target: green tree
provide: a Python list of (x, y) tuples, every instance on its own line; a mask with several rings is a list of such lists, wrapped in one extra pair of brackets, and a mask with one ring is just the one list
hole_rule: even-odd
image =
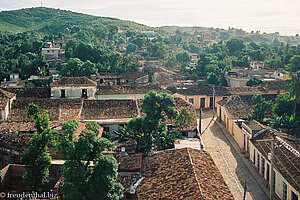
[(198, 47), (195, 43), (194, 45), (193, 43), (189, 45), (190, 52), (193, 53), (199, 53), (200, 51), (200, 47)]
[(291, 95), (287, 93), (285, 94), (279, 94), (276, 99), (275, 103), (273, 107), (273, 114), (279, 116), (283, 116), (286, 112), (286, 114), (291, 115), (293, 114), (294, 102), (295, 101), (291, 99)]
[(229, 39), (231, 40), (227, 41), (226, 46), (229, 51), (230, 54), (232, 55), (238, 52), (241, 52), (245, 47), (243, 40), (236, 38), (232, 38), (234, 39)]
[(86, 60), (80, 68), (79, 75), (81, 76), (85, 76), (89, 78), (92, 76), (90, 75), (95, 75), (99, 72), (98, 71), (94, 63), (93, 63), (88, 60), (87, 61)]
[(271, 118), (271, 124), (270, 122), (271, 127), (276, 128), (299, 128), (300, 126), (300, 122), (299, 118), (297, 118), (296, 114), (289, 115), (286, 113), (282, 114), (284, 115), (279, 116), (275, 114), (274, 115), (272, 120)]
[(295, 72), (300, 71), (300, 55), (296, 55), (290, 58), (290, 60), (289, 67), (290, 71)]
[(252, 98), (253, 103), (254, 105), (252, 107), (253, 110), (252, 115), (249, 116), (249, 119), (252, 119), (257, 120), (257, 121), (262, 123), (265, 117), (265, 115), (266, 111), (270, 109), (272, 105), (272, 104), (269, 100), (268, 102), (263, 98), (261, 94), (257, 95), (254, 95)]
[(52, 80), (50, 79), (46, 80), (48, 79), (34, 79), (32, 80), (27, 80), (25, 83), (25, 87), (50, 87), (50, 85), (52, 82)]
[(62, 76), (75, 77), (80, 76), (84, 76), (91, 77), (91, 75), (97, 74), (97, 69), (94, 63), (91, 63), (88, 59), (86, 62), (82, 62), (79, 58), (72, 58), (66, 62), (62, 64), (62, 67), (59, 73), (61, 77)]
[(176, 67), (178, 63), (175, 56), (171, 55), (173, 56), (169, 56), (165, 64), (167, 66), (165, 67), (170, 67), (171, 68)]
[(178, 129), (181, 130), (188, 127), (190, 123), (191, 124), (195, 119), (194, 116), (192, 113), (188, 112), (187, 108), (182, 108), (184, 109), (180, 110), (178, 115), (175, 120), (175, 124)]
[[(172, 96), (166, 93), (160, 93), (158, 94), (154, 91), (149, 91), (145, 96), (141, 105), (141, 111), (146, 114), (144, 117), (140, 117), (130, 120), (124, 130), (119, 131), (118, 135), (122, 139), (132, 139), (136, 140), (138, 145), (138, 149), (142, 152), (146, 154), (150, 152), (154, 148), (160, 150), (164, 149), (166, 146), (171, 147), (173, 144), (172, 136), (169, 136), (170, 133), (166, 132), (166, 127), (165, 122), (167, 116), (170, 119), (175, 119), (177, 115), (177, 112), (175, 108), (175, 104)], [(167, 141), (168, 145), (166, 145)]]
[(191, 56), (187, 53), (189, 52), (183, 51), (185, 52), (181, 52), (176, 55), (176, 59), (181, 65), (182, 66), (187, 66), (191, 61)]
[(35, 121), (35, 125), (36, 131), (33, 136), (30, 142), (28, 149), (22, 154), (21, 158), (21, 162), (25, 164), (26, 171), (24, 175), (24, 180), (29, 183), (29, 185), (33, 187), (33, 189), (42, 189), (43, 185), (48, 182), (49, 172), (49, 168), (51, 165), (51, 157), (48, 150), (48, 146), (51, 140), (51, 135), (53, 134), (50, 128), (49, 123), (49, 117), (47, 111), (39, 115), (40, 108), (36, 105), (30, 103), (28, 110), (27, 116), (31, 118), (32, 116)]
[(66, 62), (62, 64), (61, 70), (59, 72), (60, 76), (75, 77), (79, 75), (79, 72), (83, 63), (79, 58), (72, 58)]
[(32, 118), (37, 119), (38, 116), (40, 111), (40, 107), (38, 105), (31, 103), (30, 102), (27, 113), (27, 118), (31, 118), (34, 117)]
[(147, 41), (146, 37), (142, 36), (144, 35), (141, 35), (133, 37), (130, 39), (130, 43), (131, 42), (137, 46), (139, 47), (137, 48), (139, 48), (143, 47), (146, 43), (146, 39)]
[[(294, 113), (296, 113), (297, 109), (297, 105), (298, 105), (300, 104), (300, 71), (299, 71), (294, 75), (292, 76), (292, 80), (290, 82), (288, 89), (291, 95), (291, 97), (294, 101), (295, 99), (294, 108)], [(298, 107), (299, 110), (299, 105)]]
[(103, 155), (102, 152), (106, 150), (111, 150), (114, 148), (114, 144), (107, 139), (99, 136), (99, 125), (95, 122), (87, 122), (86, 127), (79, 135), (78, 139), (75, 138), (75, 132), (78, 127), (78, 122), (75, 120), (71, 120), (62, 124), (62, 133), (59, 134), (59, 142), (57, 144), (57, 148), (61, 153), (66, 161), (63, 167), (63, 177), (65, 177), (65, 183), (62, 189), (62, 193), (64, 194), (66, 199), (79, 200), (95, 199), (98, 200), (117, 200), (123, 197), (123, 188), (121, 184), (116, 182), (117, 176), (117, 169), (118, 165), (116, 159), (111, 155)]
[(264, 68), (271, 69), (277, 69), (284, 68), (284, 63), (281, 58), (282, 57), (277, 56), (276, 57), (269, 60), (266, 60), (264, 64)]
[(248, 82), (247, 80), (246, 86), (250, 86), (250, 87), (258, 85), (262, 83), (263, 83), (263, 81), (258, 79), (254, 77), (255, 78), (251, 78)]
[(149, 52), (150, 56), (154, 57), (158, 57), (164, 59), (167, 55), (168, 54), (167, 51), (166, 45), (162, 42), (154, 42), (156, 43), (151, 42), (148, 46), (147, 51)]
[[(1, 171), (0, 172), (0, 181), (1, 183), (4, 178)], [(1, 187), (0, 186), (0, 188), (1, 188)]]
[(214, 72), (210, 72), (208, 75), (208, 79), (207, 77), (209, 83), (211, 84), (218, 85), (219, 83), (219, 78)]
[(137, 50), (137, 46), (134, 44), (129, 44), (126, 49), (126, 52), (129, 54), (136, 51)]

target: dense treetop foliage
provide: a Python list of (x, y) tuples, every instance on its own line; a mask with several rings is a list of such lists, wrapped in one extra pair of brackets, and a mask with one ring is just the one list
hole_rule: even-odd
[(116, 159), (111, 155), (105, 155), (101, 153), (104, 151), (108, 151), (114, 149), (114, 144), (107, 139), (100, 136), (99, 125), (95, 122), (87, 122), (86, 127), (79, 135), (76, 139), (75, 132), (78, 128), (78, 122), (75, 120), (71, 120), (62, 124), (62, 131), (59, 135), (59, 141), (57, 144), (57, 148), (61, 153), (65, 161), (62, 169), (63, 171), (63, 177), (65, 177), (64, 185), (62, 188), (62, 192), (65, 196), (66, 199), (79, 200), (93, 199), (102, 200), (119, 200), (123, 195), (123, 188), (121, 184), (117, 182), (117, 172), (118, 164)]
[(30, 142), (28, 149), (23, 153), (21, 157), (21, 161), (25, 166), (26, 171), (24, 175), (24, 180), (34, 189), (42, 189), (45, 183), (49, 182), (49, 168), (51, 165), (51, 157), (49, 153), (48, 146), (50, 144), (53, 132), (50, 128), (49, 121), (49, 116), (47, 111), (41, 114), (40, 113), (40, 107), (36, 105), (31, 103), (29, 106), (27, 116), (34, 119), (35, 123), (36, 132), (34, 133), (33, 137)]
[[(121, 140), (132, 139), (137, 141), (138, 146), (138, 150), (146, 154), (153, 150), (160, 150), (172, 148), (174, 147), (174, 132), (166, 130), (166, 124), (164, 123), (167, 117), (170, 119), (174, 119), (178, 116), (178, 112), (175, 108), (175, 104), (174, 100), (170, 94), (164, 93), (157, 93), (154, 91), (149, 91), (145, 96), (141, 105), (142, 111), (145, 115), (144, 117), (140, 117), (134, 118), (129, 121), (127, 125), (124, 129), (120, 129), (117, 134)], [(190, 120), (191, 116), (187, 113), (181, 113), (186, 117), (186, 121)], [(181, 126), (185, 126), (184, 120), (177, 123)]]

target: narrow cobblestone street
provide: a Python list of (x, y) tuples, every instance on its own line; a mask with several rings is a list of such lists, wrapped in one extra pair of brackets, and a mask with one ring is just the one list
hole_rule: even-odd
[[(202, 136), (204, 146), (204, 150), (208, 152), (212, 157), (219, 169), (231, 191), (235, 199), (239, 200), (243, 199), (244, 187), (245, 180), (247, 184), (247, 189), (246, 200), (264, 200), (268, 199), (265, 193), (256, 180), (250, 172), (247, 167), (239, 156), (237, 152), (233, 147), (216, 122), (212, 120), (212, 122)], [(202, 125), (202, 132), (207, 126), (212, 118), (212, 112), (203, 112)]]

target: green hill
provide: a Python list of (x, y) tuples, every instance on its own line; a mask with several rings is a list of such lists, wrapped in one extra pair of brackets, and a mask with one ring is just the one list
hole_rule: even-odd
[(277, 33), (269, 33), (269, 34), (257, 32), (249, 33), (241, 29), (237, 29), (231, 28), (228, 30), (216, 28), (194, 27), (166, 26), (155, 28), (129, 21), (105, 17), (100, 17), (63, 10), (43, 7), (37, 7), (35, 8), (29, 8), (17, 10), (5, 11), (0, 12), (0, 33), (18, 33), (30, 31), (34, 31), (46, 34), (58, 35), (61, 33), (67, 33), (68, 29), (72, 34), (78, 32), (78, 30), (83, 30), (92, 35), (101, 35), (106, 29), (110, 30), (113, 26), (117, 26), (119, 31), (126, 30), (137, 32), (149, 28), (155, 30), (163, 36), (178, 32), (178, 31), (185, 35), (189, 35), (200, 34), (206, 31), (211, 32), (213, 40), (228, 40), (231, 38), (240, 38), (247, 42), (258, 42), (256, 43), (264, 42), (271, 43), (275, 41), (277, 42), (288, 43), (292, 45), (296, 45), (300, 44), (300, 36), (282, 36)]
[(63, 31), (67, 28), (69, 28), (73, 26), (77, 26), (83, 29), (87, 30), (96, 28), (100, 26), (117, 26), (121, 29), (134, 30), (142, 30), (148, 27), (134, 22), (105, 17), (100, 17), (68, 11), (50, 8), (37, 7), (35, 8), (29, 8), (17, 10), (8, 11), (4, 11), (0, 12), (0, 31), (4, 33), (17, 33), (27, 31), (35, 31), (50, 34), (55, 34)]

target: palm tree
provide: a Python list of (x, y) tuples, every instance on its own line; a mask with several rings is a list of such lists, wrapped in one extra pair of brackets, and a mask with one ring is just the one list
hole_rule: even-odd
[(292, 100), (295, 100), (294, 110), (294, 114), (296, 112), (297, 104), (299, 104), (300, 102), (300, 71), (297, 71), (295, 75), (293, 75), (288, 89), (291, 95)]

